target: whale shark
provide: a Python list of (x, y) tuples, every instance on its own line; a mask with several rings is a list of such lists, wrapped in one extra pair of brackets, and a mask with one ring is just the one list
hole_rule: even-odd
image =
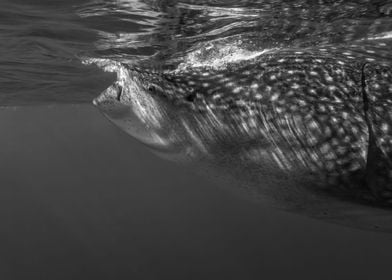
[(392, 67), (386, 60), (376, 60), (369, 56), (359, 56), (354, 46), (345, 50), (333, 47), (314, 49), (290, 49), (267, 52), (247, 60), (228, 63), (221, 67), (189, 67), (178, 70), (150, 69), (133, 65), (118, 64), (118, 78), (116, 82), (92, 101), (116, 126), (148, 146), (161, 156), (195, 166), (204, 172), (218, 174), (222, 184), (232, 185), (250, 197), (273, 207), (344, 225), (365, 229), (392, 232), (392, 106)]

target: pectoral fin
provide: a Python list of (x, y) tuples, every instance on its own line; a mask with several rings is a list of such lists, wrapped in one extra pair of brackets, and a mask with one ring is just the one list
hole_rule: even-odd
[(366, 120), (368, 125), (369, 137), (367, 158), (366, 181), (367, 186), (376, 198), (387, 204), (392, 204), (392, 68), (386, 66), (382, 66), (370, 64), (366, 64), (363, 68), (362, 75), (362, 87), (365, 106)]

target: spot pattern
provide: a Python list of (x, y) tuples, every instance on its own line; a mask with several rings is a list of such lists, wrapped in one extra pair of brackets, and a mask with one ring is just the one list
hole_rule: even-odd
[[(195, 120), (195, 129), (202, 139), (227, 145), (233, 140), (246, 139), (247, 143), (253, 142), (252, 151), (263, 149), (263, 157), (269, 155), (279, 168), (288, 172), (303, 170), (310, 173), (322, 189), (340, 195), (389, 201), (390, 186), (385, 187), (385, 182), (392, 182), (392, 176), (390, 160), (392, 143), (392, 130), (389, 126), (392, 122), (392, 115), (388, 109), (392, 104), (391, 70), (386, 60), (387, 56), (377, 52), (377, 48), (364, 49), (359, 45), (354, 44), (341, 48), (326, 45), (322, 48), (280, 50), (276, 52), (266, 54), (247, 61), (227, 64), (225, 68), (200, 67), (178, 71), (169, 71), (153, 74), (131, 68), (127, 69), (140, 77), (141, 85), (146, 88), (154, 87), (153, 95), (170, 101), (177, 109), (192, 114)], [(379, 54), (376, 64), (373, 58)]]
[[(367, 148), (367, 128), (363, 109), (363, 99), (361, 93), (361, 63), (347, 62), (347, 58), (326, 56), (328, 50), (318, 51), (283, 51), (273, 54), (269, 54), (249, 62), (230, 65), (224, 70), (198, 69), (189, 73), (185, 72), (177, 74), (177, 87), (187, 87), (187, 91), (194, 93), (196, 98), (190, 101), (177, 94), (173, 100), (177, 105), (184, 106), (205, 114), (205, 118), (211, 118), (210, 126), (215, 125), (215, 134), (241, 135), (254, 139), (263, 139), (269, 143), (272, 156), (283, 169), (292, 170), (300, 166), (314, 173), (316, 177), (322, 177), (326, 185), (338, 184), (337, 180), (347, 177), (355, 171), (362, 170), (366, 167), (366, 158), (364, 152)], [(354, 188), (346, 184), (341, 184), (341, 188)], [(194, 85), (189, 87), (190, 79)]]

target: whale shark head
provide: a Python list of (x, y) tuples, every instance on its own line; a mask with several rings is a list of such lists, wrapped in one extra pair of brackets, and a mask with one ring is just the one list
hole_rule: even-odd
[(143, 71), (137, 68), (124, 67), (119, 68), (118, 80), (101, 93), (93, 102), (106, 117), (116, 125), (129, 134), (145, 143), (153, 145), (163, 145), (161, 133), (167, 133), (167, 128), (165, 125), (167, 114), (166, 102), (158, 92), (163, 90), (163, 82), (157, 73)]
[(122, 130), (158, 152), (162, 152), (166, 154), (170, 153), (173, 160), (173, 154), (189, 156), (191, 154), (195, 154), (194, 145), (189, 143), (189, 128), (187, 117), (191, 116), (188, 111), (194, 104), (187, 95), (187, 87), (176, 84), (175, 79), (171, 74), (153, 70), (143, 70), (137, 67), (131, 67), (122, 65), (117, 69), (118, 79), (116, 81), (93, 100), (93, 104), (113, 123)]

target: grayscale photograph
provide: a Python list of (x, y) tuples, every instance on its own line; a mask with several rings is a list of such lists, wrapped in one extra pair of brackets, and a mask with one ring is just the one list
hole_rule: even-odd
[(283, 1), (271, 0), (0, 0), (0, 280), (348, 280), (391, 279), (392, 249), (392, 0), (297, 0)]

